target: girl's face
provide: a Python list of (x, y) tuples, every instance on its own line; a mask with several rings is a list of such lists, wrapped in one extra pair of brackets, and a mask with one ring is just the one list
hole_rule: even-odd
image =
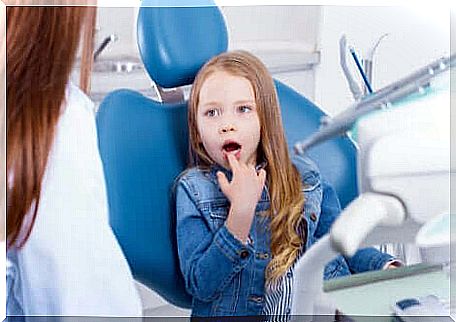
[(207, 77), (202, 86), (199, 95), (199, 101), (196, 118), (199, 135), (203, 145), (206, 151), (212, 160), (226, 168), (230, 168), (227, 159), (227, 154), (233, 154), (241, 163), (256, 165), (256, 159), (257, 149), (260, 139), (260, 123), (257, 111), (254, 92), (250, 83), (245, 77), (235, 76), (223, 71), (215, 71)]

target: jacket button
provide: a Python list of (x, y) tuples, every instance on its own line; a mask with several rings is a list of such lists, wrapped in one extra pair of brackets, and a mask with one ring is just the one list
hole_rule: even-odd
[(317, 217), (315, 213), (314, 212), (310, 214), (310, 219), (315, 222), (317, 219)]
[(243, 259), (247, 258), (249, 256), (249, 252), (246, 250), (242, 250), (240, 253), (240, 257)]
[(269, 258), (269, 254), (267, 253), (256, 253), (256, 258), (263, 259), (267, 259)]

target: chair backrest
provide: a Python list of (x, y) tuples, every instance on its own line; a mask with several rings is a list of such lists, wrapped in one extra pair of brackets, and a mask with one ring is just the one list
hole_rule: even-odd
[[(344, 135), (327, 141), (310, 149), (307, 153), (317, 164), (324, 179), (328, 181), (335, 189), (343, 209), (349, 203), (358, 195), (356, 169), (356, 147), (351, 139)], [(295, 143), (315, 132), (320, 126), (320, 119), (327, 115), (314, 104), (304, 97), (289, 87), (278, 81), (275, 81), (280, 103), (284, 128), (288, 144), (291, 150)]]
[[(110, 218), (110, 223), (125, 254), (136, 279), (154, 290), (172, 304), (186, 308), (191, 306), (191, 297), (186, 293), (178, 263), (174, 219), (174, 206), (171, 196), (174, 179), (186, 167), (188, 150), (187, 107), (185, 102), (173, 104), (159, 103), (131, 90), (121, 89), (110, 93), (101, 103), (97, 117), (100, 151), (106, 178)], [(228, 41), (226, 25), (220, 11), (209, 1), (201, 1), (210, 6), (192, 7), (144, 7), (151, 3), (144, 0), (138, 18), (138, 43), (141, 57), (150, 76), (159, 85), (166, 88), (191, 84), (198, 70), (208, 59), (226, 50)], [(335, 187), (344, 205), (356, 196), (355, 157), (355, 148), (347, 138), (340, 138), (324, 144), (310, 151), (311, 156), (316, 160), (325, 176)], [(290, 146), (318, 128), (319, 120), (323, 113), (316, 106), (284, 84), (276, 82), (283, 114), (284, 125)]]

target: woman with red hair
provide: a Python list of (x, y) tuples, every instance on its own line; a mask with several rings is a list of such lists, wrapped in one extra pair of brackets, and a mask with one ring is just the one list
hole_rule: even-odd
[[(141, 305), (128, 264), (109, 225), (106, 191), (102, 165), (98, 150), (93, 104), (84, 93), (88, 91), (93, 51), (93, 33), (97, 7), (77, 6), (53, 6), (31, 7), (7, 7), (7, 68), (7, 251), (7, 315), (15, 315), (134, 316), (141, 315)], [(78, 49), (82, 39), (80, 89), (69, 81)]]

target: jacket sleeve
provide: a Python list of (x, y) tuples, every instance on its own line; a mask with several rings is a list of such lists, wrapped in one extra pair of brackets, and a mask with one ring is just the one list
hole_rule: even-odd
[(317, 227), (314, 234), (315, 238), (320, 238), (324, 235), (328, 233), (331, 227), (334, 222), (339, 216), (341, 212), (341, 207), (335, 190), (329, 183), (324, 180), (321, 181), (322, 189), (322, 193), (321, 212)]
[(207, 223), (191, 198), (188, 191), (181, 180), (177, 185), (176, 192), (177, 234), (178, 251), (181, 270), (183, 274), (187, 291), (196, 298), (202, 301), (213, 301), (222, 290), (227, 286), (234, 276), (242, 270), (252, 258), (254, 253), (251, 245), (245, 245), (231, 234), (224, 224), (214, 234), (209, 228)]
[(351, 258), (346, 257), (346, 260), (350, 269), (351, 273), (358, 273), (375, 270), (379, 270), (383, 269), (386, 263), (394, 260), (394, 257), (389, 254), (380, 252), (380, 251), (373, 247), (359, 249)]
[[(387, 262), (394, 260), (394, 257), (388, 254), (381, 252), (374, 247), (359, 249), (352, 257), (344, 257), (345, 260), (349, 268), (351, 273), (359, 273), (374, 270), (378, 270), (383, 268)], [(315, 237), (319, 238), (328, 233), (333, 223), (339, 216), (341, 212), (341, 207), (336, 193), (333, 187), (326, 181), (322, 180), (322, 187), (323, 193), (321, 207), (321, 213), (318, 225), (315, 232)], [(340, 259), (339, 256), (336, 260)]]

